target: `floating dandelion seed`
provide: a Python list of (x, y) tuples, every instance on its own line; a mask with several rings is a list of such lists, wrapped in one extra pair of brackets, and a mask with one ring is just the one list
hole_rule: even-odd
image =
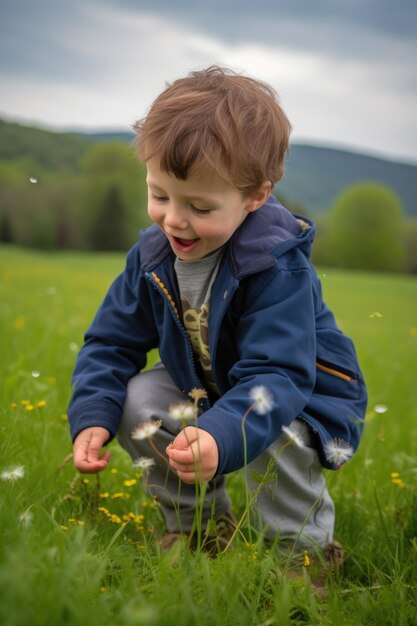
[(325, 444), (324, 449), (326, 459), (331, 463), (339, 467), (346, 462), (352, 457), (353, 453), (353, 448), (349, 443), (342, 439), (337, 438), (331, 440)]
[(78, 352), (79, 348), (78, 344), (74, 342), (71, 342), (68, 347), (69, 347), (70, 351), (74, 352)]
[(147, 470), (154, 466), (156, 461), (152, 458), (146, 457), (142, 457), (134, 461), (134, 467), (138, 469)]
[(12, 467), (8, 469), (2, 471), (0, 475), (1, 479), (5, 481), (15, 481), (24, 477), (24, 475), (25, 471), (24, 466), (20, 465), (21, 466)]
[(177, 421), (190, 421), (196, 419), (196, 410), (193, 404), (189, 402), (181, 402), (176, 404), (170, 405), (168, 413), (171, 418)]
[(132, 439), (137, 440), (148, 439), (152, 437), (157, 431), (160, 427), (163, 421), (159, 420), (149, 420), (140, 424), (132, 431), (131, 435)]
[(22, 526), (27, 527), (32, 523), (33, 519), (33, 515), (31, 511), (27, 510), (28, 511), (22, 512), (19, 516), (19, 522)]
[(32, 370), (31, 375), (34, 378), (38, 378), (40, 376), (40, 372), (38, 371), (33, 371)]
[(254, 387), (250, 390), (249, 395), (254, 404), (253, 409), (260, 415), (264, 415), (272, 410), (274, 402), (273, 396), (271, 391), (267, 387), (262, 385), (259, 385)]
[(378, 312), (374, 312), (369, 315), (369, 317), (372, 319), (377, 319), (382, 318), (382, 314)]
[(290, 427), (284, 426), (283, 425), (282, 430), (284, 433), (288, 438), (290, 442), (294, 443), (297, 447), (302, 448), (304, 447), (304, 443), (298, 433), (297, 433)]
[(384, 405), (380, 404), (376, 405), (375, 405), (373, 409), (375, 413), (381, 414), (385, 413), (388, 409), (388, 407)]
[(38, 179), (34, 177), (30, 177), (29, 180), (32, 184), (34, 184), (38, 183)]

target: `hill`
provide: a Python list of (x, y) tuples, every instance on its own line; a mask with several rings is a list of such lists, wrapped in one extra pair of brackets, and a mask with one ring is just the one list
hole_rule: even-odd
[(287, 160), (285, 178), (279, 183), (278, 188), (287, 197), (296, 202), (300, 203), (314, 213), (325, 212), (329, 209), (337, 195), (347, 186), (363, 181), (375, 181), (379, 183), (388, 185), (399, 197), (407, 214), (417, 216), (417, 166), (380, 159), (363, 154), (325, 147), (293, 144)]
[[(324, 213), (329, 209), (335, 198), (346, 186), (362, 181), (374, 181), (388, 185), (399, 197), (407, 214), (417, 216), (417, 165), (395, 162), (345, 150), (293, 143), (288, 157), (285, 176), (277, 188), (292, 204), (300, 204), (310, 213)], [(0, 160), (13, 161), (29, 159), (43, 168), (53, 171), (77, 170), (80, 159), (93, 142), (114, 141), (130, 142), (133, 138), (133, 134), (128, 132), (75, 132), (59, 133), (0, 120)]]

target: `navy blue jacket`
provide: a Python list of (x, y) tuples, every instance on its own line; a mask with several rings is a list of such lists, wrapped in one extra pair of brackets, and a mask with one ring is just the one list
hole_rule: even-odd
[[(255, 458), (280, 436), (282, 427), (298, 417), (306, 421), (314, 432), (322, 464), (330, 469), (336, 466), (326, 458), (323, 447), (331, 439), (342, 439), (356, 449), (362, 432), (367, 399), (365, 386), (352, 341), (338, 329), (332, 313), (323, 301), (320, 282), (309, 258), (314, 232), (313, 224), (304, 230), (295, 218), (271, 196), (260, 209), (250, 214), (229, 240), (212, 290), (209, 324), (209, 345), (214, 379), (221, 394), (201, 401), (202, 411), (198, 424), (215, 438), (219, 449), (218, 475), (242, 468), (245, 458), (241, 419), (251, 403), (249, 392), (256, 385), (265, 385), (274, 395), (274, 407), (264, 416), (252, 411), (247, 417), (245, 427), (248, 462)], [(89, 426), (103, 426), (115, 437), (120, 421), (128, 380), (146, 366), (147, 352), (158, 347), (161, 359), (179, 389), (187, 392), (203, 386), (191, 345), (181, 319), (180, 300), (174, 268), (174, 255), (164, 233), (154, 225), (142, 232), (139, 242), (128, 252), (126, 268), (111, 286), (87, 333), (75, 367), (69, 415), (72, 438)]]

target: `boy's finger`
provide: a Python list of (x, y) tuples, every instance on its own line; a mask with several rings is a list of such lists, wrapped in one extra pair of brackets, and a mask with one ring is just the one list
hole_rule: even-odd
[(172, 447), (168, 447), (166, 451), (169, 458), (175, 462), (183, 464), (191, 464), (195, 462), (195, 453), (189, 448), (185, 450), (183, 449), (176, 449)]

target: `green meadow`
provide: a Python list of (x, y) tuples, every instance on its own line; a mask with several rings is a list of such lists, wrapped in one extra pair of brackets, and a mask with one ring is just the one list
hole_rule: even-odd
[[(335, 311), (340, 327), (354, 339), (369, 390), (369, 405), (364, 436), (359, 451), (351, 461), (336, 472), (326, 472), (337, 511), (336, 536), (348, 553), (343, 571), (330, 580), (328, 597), (319, 597), (308, 586), (308, 566), (298, 580), (288, 580), (285, 565), (256, 532), (238, 535), (232, 549), (211, 560), (203, 551), (191, 552), (183, 546), (171, 553), (160, 553), (158, 538), (164, 529), (157, 502), (147, 496), (143, 487), (146, 477), (113, 441), (111, 466), (98, 477), (78, 475), (71, 462), (71, 445), (66, 414), (72, 368), (85, 331), (110, 282), (123, 269), (124, 255), (77, 253), (41, 253), (3, 245), (0, 249), (1, 390), (0, 401), (0, 623), (4, 626), (89, 626), (284, 625), (288, 624), (410, 626), (417, 624), (417, 279), (403, 275), (357, 273), (320, 269), (326, 301)], [(241, 472), (228, 477), (235, 515), (241, 516), (246, 496)]]

